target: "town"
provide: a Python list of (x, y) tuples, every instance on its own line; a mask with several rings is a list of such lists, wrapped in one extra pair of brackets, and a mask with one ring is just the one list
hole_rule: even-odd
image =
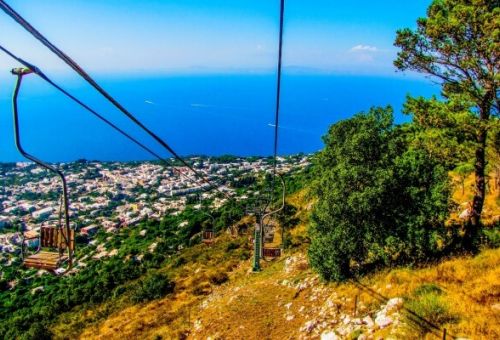
[[(239, 200), (244, 199), (247, 193), (238, 191), (233, 184), (246, 176), (270, 173), (275, 165), (270, 158), (240, 158), (228, 156), (215, 160), (204, 157), (192, 157), (187, 160), (198, 172), (217, 185), (212, 185), (197, 178), (193, 172), (184, 166), (167, 166), (153, 162), (98, 162), (81, 160), (71, 163), (58, 164), (64, 173), (69, 187), (71, 225), (79, 235), (83, 235), (92, 241), (92, 236), (101, 230), (111, 235), (123, 229), (145, 220), (159, 220), (167, 214), (176, 215), (183, 211), (189, 202), (199, 203), (201, 199), (210, 201), (211, 208), (216, 209), (224, 204), (229, 196)], [(57, 225), (60, 217), (61, 199), (61, 188), (60, 179), (32, 163), (22, 162), (13, 164), (0, 164), (0, 182), (3, 186), (0, 190), (0, 267), (10, 266), (19, 255), (23, 244), (29, 248), (37, 248), (39, 240), (39, 230), (42, 225)], [(309, 163), (308, 156), (279, 157), (276, 166), (278, 173), (285, 173), (306, 167)], [(101, 252), (96, 258), (112, 255)]]

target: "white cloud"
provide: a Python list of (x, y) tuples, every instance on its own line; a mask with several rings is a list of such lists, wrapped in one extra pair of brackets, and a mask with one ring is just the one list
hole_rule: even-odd
[(352, 52), (377, 52), (380, 50), (376, 47), (374, 46), (364, 45), (360, 45), (362, 44), (354, 46), (349, 50)]

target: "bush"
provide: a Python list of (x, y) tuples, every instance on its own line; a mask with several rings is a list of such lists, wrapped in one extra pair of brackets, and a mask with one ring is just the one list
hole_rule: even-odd
[(421, 294), (417, 297), (411, 298), (405, 305), (408, 310), (412, 311), (421, 317), (430, 322), (439, 326), (448, 323), (457, 321), (457, 317), (449, 311), (449, 306), (443, 299), (440, 293), (431, 292)]
[(187, 263), (188, 262), (184, 257), (180, 256), (179, 256), (173, 260), (172, 265), (175, 268), (177, 268)]
[(226, 252), (240, 248), (240, 244), (237, 242), (232, 241), (228, 243), (226, 247)]
[(160, 273), (154, 273), (152, 274), (148, 274), (145, 278), (141, 280), (137, 289), (131, 299), (135, 302), (144, 302), (153, 300), (161, 298), (167, 294), (172, 293), (175, 287), (175, 282), (170, 281), (168, 277)]
[(496, 248), (500, 247), (500, 228), (496, 227), (492, 228), (485, 228), (482, 230), (484, 241), (488, 247), (491, 247)]
[(333, 125), (324, 139), (325, 147), (318, 156), (315, 164), (316, 178), (311, 190), (318, 198), (312, 214), (312, 224), (310, 229), (311, 245), (309, 249), (310, 262), (324, 279), (338, 281), (347, 279), (358, 273), (363, 273), (384, 266), (422, 261), (439, 256), (438, 243), (435, 236), (442, 232), (448, 213), (450, 198), (450, 185), (447, 171), (439, 162), (428, 155), (425, 150), (412, 148), (408, 141), (413, 137), (412, 125), (400, 127), (393, 125), (392, 108), (372, 108), (369, 113), (362, 113)]
[(213, 284), (218, 285), (220, 285), (228, 281), (229, 280), (229, 276), (224, 272), (218, 272), (214, 274), (213, 274), (209, 277), (209, 281)]
[(423, 284), (416, 288), (413, 293), (414, 296), (419, 296), (433, 293), (438, 295), (442, 293), (442, 289), (438, 286), (434, 284)]

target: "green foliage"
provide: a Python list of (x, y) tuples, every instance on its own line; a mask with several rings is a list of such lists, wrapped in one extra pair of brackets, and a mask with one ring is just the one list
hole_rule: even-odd
[(417, 297), (422, 295), (431, 294), (438, 294), (438, 295), (442, 293), (442, 289), (438, 286), (435, 284), (422, 284), (414, 290), (413, 295)]
[[(421, 126), (431, 126), (426, 129), (426, 140), (436, 142), (433, 149), (439, 153), (453, 154), (462, 149), (455, 139), (456, 135), (475, 145), (470, 151), (474, 155), (475, 189), (472, 205), (472, 215), (464, 230), (464, 246), (471, 250), (476, 250), (477, 240), (485, 197), (487, 154), (485, 150), (489, 142), (489, 135), (492, 125), (496, 125), (500, 114), (499, 85), (500, 81), (498, 57), (500, 50), (499, 38), (500, 14), (500, 0), (434, 0), (427, 10), (427, 17), (418, 19), (416, 30), (408, 29), (398, 30), (395, 44), (400, 50), (394, 64), (400, 70), (413, 70), (437, 79), (442, 84), (442, 93), (446, 99), (446, 103), (439, 103), (434, 99), (428, 101), (420, 99), (417, 104), (409, 102), (415, 115)], [(466, 110), (454, 108), (446, 110), (456, 105), (463, 106)], [(445, 110), (435, 110), (436, 104)]]
[(310, 263), (325, 279), (338, 281), (347, 279), (354, 274), (354, 268), (361, 272), (380, 266), (422, 260), (437, 254), (437, 246), (435, 240), (442, 229), (448, 212), (450, 191), (446, 169), (421, 149), (412, 149), (408, 142), (408, 129), (393, 126), (392, 108), (372, 108), (369, 113), (356, 115), (352, 118), (334, 124), (324, 138), (325, 148), (319, 154), (316, 163), (317, 179), (313, 185), (313, 191), (319, 197), (312, 216), (313, 222), (310, 232), (312, 241), (309, 251)]
[(175, 287), (175, 283), (171, 281), (168, 277), (163, 274), (159, 273), (151, 273), (141, 280), (138, 287), (134, 292), (134, 294), (132, 297), (132, 301), (137, 302), (144, 302), (153, 300), (161, 298), (166, 295), (173, 292)]
[(410, 128), (413, 132), (410, 142), (415, 149), (420, 148), (424, 149), (435, 158), (440, 160), (447, 168), (452, 169), (461, 164), (467, 164), (468, 161), (474, 157), (473, 152), (474, 148), (477, 144), (476, 139), (476, 132), (478, 124), (478, 120), (472, 111), (473, 104), (469, 102), (456, 97), (443, 102), (434, 97), (428, 99), (421, 97), (415, 98), (408, 95), (404, 108), (404, 114), (411, 115), (413, 123)]
[(485, 245), (493, 248), (497, 248), (500, 247), (500, 227), (496, 226), (492, 228), (483, 228), (482, 231)]
[[(47, 334), (47, 326), (49, 322), (62, 313), (69, 311), (75, 306), (99, 303), (111, 297), (115, 288), (129, 280), (139, 277), (145, 269), (135, 262), (113, 258), (105, 262), (99, 262), (93, 263), (86, 269), (74, 276), (58, 278), (54, 276), (38, 278), (36, 283), (25, 280), (19, 282), (14, 291), (1, 293), (0, 298), (2, 305), (0, 312), (0, 317), (3, 321), (0, 325), (0, 338), (11, 339), (20, 337), (35, 338), (43, 338), (42, 334)], [(34, 287), (34, 283), (45, 287), (44, 291), (34, 295), (30, 294), (29, 287)]]
[(224, 272), (217, 272), (213, 274), (209, 277), (210, 284), (211, 283), (216, 285), (220, 285), (228, 281), (229, 280), (229, 276)]
[[(405, 303), (405, 307), (419, 316), (427, 320), (431, 320), (433, 324), (435, 324), (439, 326), (448, 323), (457, 321), (457, 317), (449, 311), (449, 307), (445, 300), (442, 297), (442, 290), (434, 284), (425, 284), (416, 288), (412, 295)], [(409, 322), (412, 322), (410, 318)]]
[(463, 94), (480, 102), (484, 97), (492, 101), (498, 96), (495, 92), (498, 87), (498, 59), (490, 57), (497, 55), (499, 50), (498, 37), (498, 27), (500, 23), (500, 0), (434, 0), (428, 9), (426, 18), (418, 18), (416, 30), (404, 29), (398, 31), (395, 45), (400, 48), (397, 59), (394, 63), (396, 67), (402, 70), (413, 70), (434, 76), (443, 82), (445, 94), (450, 94), (454, 93)]

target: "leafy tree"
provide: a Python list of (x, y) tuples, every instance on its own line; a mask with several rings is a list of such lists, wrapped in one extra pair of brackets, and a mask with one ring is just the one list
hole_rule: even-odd
[(462, 196), (465, 192), (465, 181), (466, 179), (474, 170), (473, 166), (467, 163), (464, 163), (455, 168), (455, 173), (459, 176), (462, 192)]
[(498, 116), (500, 103), (498, 98), (500, 45), (499, 39), (500, 15), (500, 0), (434, 0), (427, 12), (427, 17), (418, 19), (416, 30), (404, 29), (398, 31), (395, 45), (401, 49), (394, 63), (399, 70), (413, 70), (433, 77), (442, 83), (443, 95), (452, 102), (457, 101), (468, 102), (472, 104), (471, 114), (478, 120), (473, 130), (475, 146), (474, 154), (475, 192), (472, 205), (473, 209), (471, 221), (466, 229), (467, 245), (472, 247), (473, 241), (477, 235), (485, 197), (485, 189), (486, 147), (490, 122)]
[(449, 191), (447, 171), (423, 149), (413, 149), (408, 142), (414, 132), (410, 127), (395, 127), (393, 123), (392, 108), (372, 108), (368, 114), (357, 114), (352, 118), (334, 124), (324, 138), (325, 148), (318, 154), (316, 166), (318, 177), (313, 186), (313, 190), (318, 199), (313, 211), (309, 255), (311, 263), (326, 280), (343, 280), (354, 274), (354, 268), (364, 271), (382, 265), (420, 260), (431, 256), (437, 252), (435, 240), (447, 216)]

